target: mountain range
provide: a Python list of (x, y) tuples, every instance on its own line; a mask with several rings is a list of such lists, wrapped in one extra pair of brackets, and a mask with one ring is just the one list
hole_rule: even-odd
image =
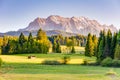
[(103, 25), (98, 22), (99, 21), (88, 19), (90, 18), (82, 17), (70, 17), (72, 18), (57, 16), (59, 15), (52, 15), (46, 18), (39, 18), (39, 17), (34, 20), (31, 22), (29, 24), (26, 28), (22, 29), (20, 29), (17, 31), (8, 32), (5, 34), (10, 35), (17, 35), (21, 33), (19, 32), (25, 32), (23, 33), (28, 34), (30, 32), (34, 33), (35, 35), (37, 31), (41, 28), (41, 29), (46, 31), (47, 33), (47, 35), (52, 36), (50, 35), (60, 34), (65, 35), (62, 33), (66, 33), (67, 35), (71, 34), (75, 34), (73, 35), (78, 34), (87, 35), (88, 33), (95, 34), (98, 36), (99, 36), (100, 29), (101, 30), (105, 30), (106, 32), (109, 28), (112, 32), (112, 33), (117, 31), (116, 27), (113, 26), (115, 25), (105, 25), (105, 24)]

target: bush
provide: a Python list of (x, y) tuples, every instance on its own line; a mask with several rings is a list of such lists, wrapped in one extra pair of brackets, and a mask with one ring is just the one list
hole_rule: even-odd
[(120, 67), (120, 60), (114, 59), (112, 62), (112, 66), (116, 67)]
[(2, 65), (2, 59), (0, 57), (0, 68)]
[(63, 60), (63, 64), (67, 64), (68, 62), (69, 60), (70, 62), (70, 57), (69, 56), (65, 56), (61, 59)]
[(58, 61), (54, 60), (46, 60), (42, 62), (42, 64), (47, 65), (58, 65), (62, 64)]
[(114, 71), (112, 70), (114, 69), (111, 69), (105, 74), (109, 76), (114, 76), (118, 74)]
[(112, 66), (112, 58), (108, 57), (104, 59), (101, 63), (102, 66), (108, 67)]
[(83, 65), (88, 65), (88, 60), (86, 59), (83, 60)]

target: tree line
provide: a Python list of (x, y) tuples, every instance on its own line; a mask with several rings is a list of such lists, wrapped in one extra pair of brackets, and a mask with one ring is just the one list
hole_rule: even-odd
[(69, 37), (65, 37), (61, 35), (57, 35), (51, 36), (48, 37), (45, 32), (41, 29), (39, 30), (38, 31), (36, 36), (32, 36), (32, 32), (31, 34), (30, 32), (28, 37), (26, 36), (22, 33), (21, 33), (19, 37), (12, 36), (8, 36), (0, 37), (0, 53), (3, 54), (14, 54), (29, 53), (48, 53), (50, 48), (52, 48), (52, 52), (56, 53), (60, 53), (62, 52), (61, 49), (61, 45), (63, 45), (67, 46), (68, 52), (69, 53), (75, 53), (75, 49), (74, 46), (85, 46), (86, 42), (86, 37), (82, 35), (73, 36)]
[(3, 37), (3, 45), (1, 47), (2, 54), (12, 54), (27, 53), (47, 53), (49, 51), (50, 43), (50, 42), (47, 37), (45, 32), (40, 29), (37, 33), (37, 36), (35, 37), (33, 37), (31, 33), (30, 33), (28, 37), (25, 37), (23, 33), (20, 34), (19, 38), (14, 39)]
[(109, 29), (106, 33), (105, 30), (104, 30), (100, 32), (100, 35), (98, 39), (95, 35), (88, 34), (87, 41), (85, 49), (85, 55), (88, 56), (96, 56), (97, 58), (97, 62), (100, 63), (105, 59), (109, 57), (112, 59), (116, 59), (120, 60), (120, 31), (117, 33), (112, 34), (112, 33)]

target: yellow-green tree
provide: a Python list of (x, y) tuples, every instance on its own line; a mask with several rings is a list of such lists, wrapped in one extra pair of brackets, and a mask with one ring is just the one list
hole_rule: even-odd
[(118, 43), (115, 49), (114, 59), (115, 57), (115, 59), (119, 59), (120, 61), (120, 45)]
[(98, 39), (95, 34), (94, 36), (93, 34), (92, 41), (93, 39), (94, 51), (94, 55), (96, 55), (97, 51)]
[(39, 42), (40, 53), (47, 53), (49, 51), (50, 43), (50, 42), (47, 37), (46, 32), (45, 32), (41, 29), (39, 29), (37, 33), (37, 39), (36, 37), (38, 44)]
[(120, 61), (120, 30), (117, 36), (117, 45), (115, 49), (114, 59), (115, 57), (115, 59), (119, 59)]
[(92, 37), (92, 36), (89, 32), (86, 45), (85, 50), (85, 56), (90, 56), (90, 57), (94, 55), (94, 47)]

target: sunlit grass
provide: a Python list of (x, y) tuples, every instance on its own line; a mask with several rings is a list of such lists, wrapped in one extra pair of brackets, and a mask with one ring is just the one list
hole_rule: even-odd
[[(28, 63), (30, 64), (24, 63), (4, 63), (4, 65), (2, 66), (4, 70), (3, 69), (3, 73), (5, 72), (5, 74), (2, 74), (1, 77), (2, 78), (4, 78), (6, 80), (57, 80), (55, 79), (60, 80), (111, 80), (114, 79), (110, 76), (106, 75), (106, 71), (107, 72), (112, 68), (107, 67), (95, 66), (90, 66), (74, 65), (44, 65), (36, 64)], [(115, 80), (120, 80), (119, 75), (120, 75), (120, 69), (118, 68), (113, 68), (114, 70), (118, 75), (118, 76), (116, 76)], [(7, 69), (8, 68), (10, 69)]]
[[(3, 62), (1, 73), (2, 71), (2, 75), (0, 75), (0, 80), (111, 80), (111, 77), (105, 75), (108, 70), (110, 70), (110, 68), (108, 68), (97, 66), (83, 66), (79, 64), (82, 64), (84, 60), (88, 60), (88, 62), (95, 62), (96, 60), (96, 58), (94, 57), (87, 57), (83, 55), (85, 54), (80, 54), (80, 52), (75, 53), (77, 54), (71, 54), (65, 53), (67, 54), (61, 53), (63, 54), (57, 53), (52, 53), (44, 54), (36, 53), (28, 54), (24, 54), (6, 55), (2, 55), (0, 56), (2, 59), (4, 63)], [(45, 60), (55, 60), (62, 61), (62, 59), (64, 56), (68, 56), (70, 57), (70, 61), (67, 64), (69, 65), (41, 65), (40, 63)], [(84, 51), (84, 48), (80, 47), (74, 47), (80, 51)], [(30, 59), (27, 57), (31, 55), (36, 56), (36, 58)], [(115, 69), (115, 70), (118, 74), (118, 76), (120, 71), (119, 69)], [(64, 46), (62, 46), (62, 48), (67, 48)]]
[(82, 75), (76, 74), (59, 74), (61, 75), (57, 74), (34, 74), (36, 75), (32, 74), (8, 74), (3, 76), (6, 78), (4, 79), (8, 80), (12, 80), (10, 79), (15, 80), (110, 80), (110, 78), (108, 77), (106, 77), (102, 75), (90, 75), (80, 74)]
[[(62, 58), (65, 56), (69, 56), (70, 58), (70, 62), (69, 60), (68, 64), (79, 64), (83, 63), (83, 60), (86, 59), (89, 61), (95, 62), (95, 57), (85, 57), (84, 55), (80, 54), (59, 54), (55, 53), (53, 54), (25, 54), (11, 55), (1, 55), (0, 57), (2, 58), (3, 62), (10, 63), (40, 63), (45, 60), (55, 60), (62, 61)], [(29, 57), (27, 56), (32, 55), (36, 56), (36, 58), (30, 59), (27, 58)]]

